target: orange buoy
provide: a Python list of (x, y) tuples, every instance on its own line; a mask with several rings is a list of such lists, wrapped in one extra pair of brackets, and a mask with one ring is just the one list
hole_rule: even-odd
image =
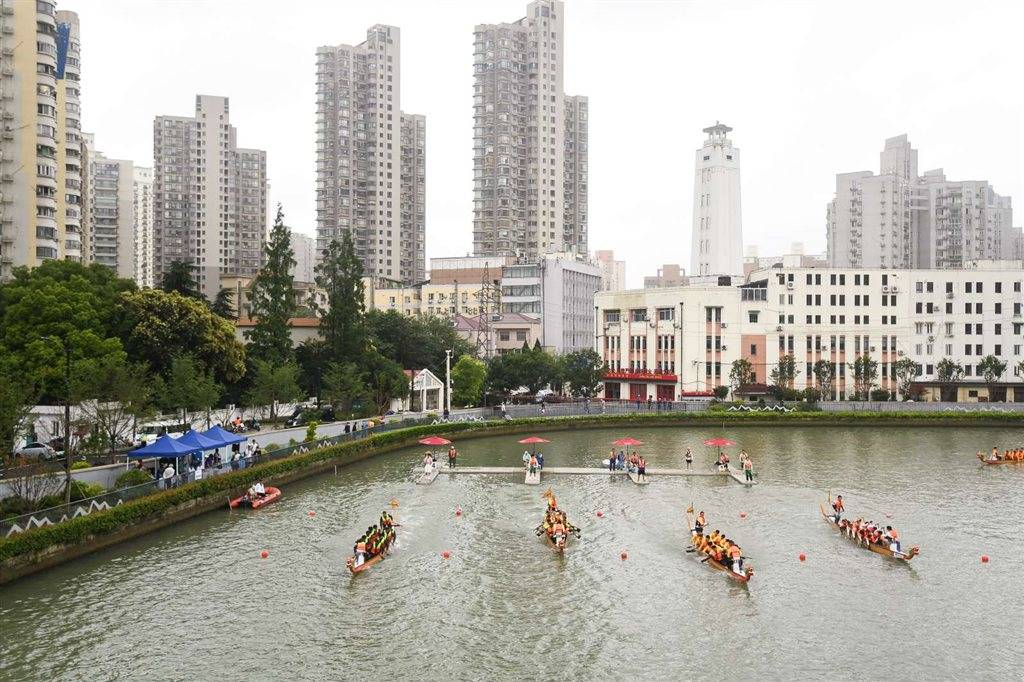
[(981, 563), (987, 564), (988, 563), (990, 559), (988, 555), (981, 555)]
[(269, 554), (270, 553), (266, 550), (262, 550), (260, 553), (260, 557), (264, 559), (268, 558)]
[(746, 519), (747, 517), (747, 512), (743, 511), (742, 510), (739, 514), (740, 518), (742, 519)]
[(390, 506), (393, 508), (397, 508), (399, 507), (399, 503), (397, 499), (393, 497), (390, 501)]
[(450, 552), (446, 550), (442, 552), (442, 557), (447, 560), (448, 559), (450, 558)]
[(596, 515), (598, 518), (603, 518), (604, 514), (603, 511), (598, 511), (597, 510)]
[(802, 562), (806, 560), (806, 556), (804, 553), (800, 553), (798, 559)]
[(620, 559), (624, 561), (627, 560), (628, 556), (628, 555), (626, 551), (622, 551), (620, 555)]

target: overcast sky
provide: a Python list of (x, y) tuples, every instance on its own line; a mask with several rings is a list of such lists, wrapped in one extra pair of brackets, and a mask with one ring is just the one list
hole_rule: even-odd
[[(733, 127), (732, 140), (741, 149), (744, 244), (758, 244), (762, 256), (789, 251), (789, 243), (802, 240), (808, 253), (825, 249), (825, 203), (832, 198), (835, 172), (877, 169), (884, 138), (907, 132), (919, 153), (920, 170), (943, 167), (951, 179), (988, 179), (997, 192), (1017, 199), (1016, 225), (1024, 223), (1024, 95), (1021, 42), (1024, 2), (660, 2), (567, 0), (565, 81), (566, 93), (590, 96), (590, 248), (612, 248), (627, 264), (627, 281), (634, 286), (665, 261), (689, 265), (694, 150), (703, 142), (701, 129), (719, 120)], [(462, 255), (472, 250), (472, 48), (474, 24), (513, 21), (525, 15), (526, 0), (415, 0), (317, 1), (60, 0), (58, 8), (78, 11), (82, 30), (83, 129), (96, 135), (96, 148), (109, 156), (151, 165), (154, 115), (192, 115), (195, 93), (229, 96), (239, 145), (267, 150), (271, 202), (283, 202), (288, 223), (300, 232), (315, 233), (314, 183), (315, 50), (318, 45), (360, 43), (373, 23), (397, 25), (402, 31), (402, 110), (427, 116), (427, 257)]]

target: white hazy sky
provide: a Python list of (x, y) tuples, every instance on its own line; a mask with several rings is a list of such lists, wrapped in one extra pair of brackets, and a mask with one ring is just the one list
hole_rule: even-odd
[[(804, 241), (807, 251), (825, 251), (825, 203), (832, 198), (835, 172), (876, 170), (884, 138), (908, 132), (922, 170), (943, 166), (951, 179), (985, 179), (1018, 202), (1016, 224), (1024, 223), (1024, 92), (1020, 43), (1024, 12), (1022, 2), (778, 2), (567, 0), (565, 91), (590, 98), (590, 248), (610, 248), (627, 261), (627, 279), (634, 286), (665, 261), (689, 265), (694, 150), (703, 142), (701, 129), (719, 120), (733, 126), (732, 140), (741, 150), (744, 243), (759, 245), (762, 255), (785, 252), (793, 241)], [(427, 257), (462, 255), (472, 250), (472, 48), (474, 24), (516, 20), (525, 14), (526, 0), (375, 0), (283, 3), (260, 0), (61, 0), (58, 8), (78, 11), (82, 25), (83, 129), (95, 133), (99, 151), (149, 166), (152, 158), (152, 122), (155, 115), (192, 115), (195, 93), (228, 95), (241, 146), (266, 149), (272, 202), (283, 202), (289, 225), (302, 232), (315, 233), (314, 182), (315, 50), (318, 45), (360, 43), (372, 23), (396, 24), (402, 31), (402, 110), (427, 115)]]

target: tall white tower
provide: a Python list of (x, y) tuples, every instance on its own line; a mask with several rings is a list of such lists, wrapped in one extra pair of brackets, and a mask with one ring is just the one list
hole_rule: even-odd
[(709, 135), (701, 148), (696, 151), (695, 164), (691, 263), (691, 276), (743, 275), (740, 182), (740, 152), (726, 135), (733, 129), (718, 122), (713, 126), (702, 130)]

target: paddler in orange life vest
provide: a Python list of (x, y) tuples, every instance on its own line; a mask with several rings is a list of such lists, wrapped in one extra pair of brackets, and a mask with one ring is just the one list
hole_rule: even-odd
[(837, 495), (837, 499), (833, 502), (832, 507), (834, 511), (834, 518), (836, 523), (838, 524), (840, 517), (842, 513), (845, 509), (841, 495)]

